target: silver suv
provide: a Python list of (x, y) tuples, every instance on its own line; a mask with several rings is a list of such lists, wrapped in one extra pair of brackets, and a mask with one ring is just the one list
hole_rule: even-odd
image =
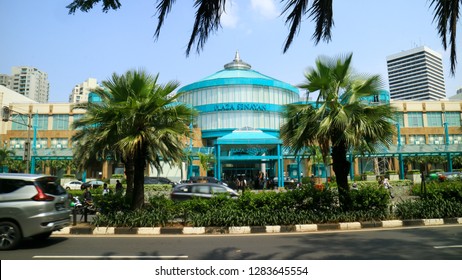
[(6, 250), (15, 248), (23, 238), (31, 237), (35, 239), (42, 240), (47, 239), (53, 231), (59, 230), (70, 225), (70, 207), (68, 195), (66, 191), (59, 183), (56, 177), (48, 175), (5, 173), (0, 173), (0, 250)]

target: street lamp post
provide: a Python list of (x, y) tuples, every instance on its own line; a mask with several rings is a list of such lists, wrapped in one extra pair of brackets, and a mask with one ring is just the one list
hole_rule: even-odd
[(400, 126), (399, 122), (396, 123), (397, 129), (397, 149), (398, 153), (399, 169), (399, 176), (402, 181), (404, 178), (404, 165), (402, 153), (401, 148), (402, 145), (401, 140), (401, 135)]
[[(444, 122), (445, 141), (446, 150), (446, 152), (450, 143), (449, 138), (448, 123), (446, 122)], [(448, 172), (452, 172), (452, 157), (450, 152), (447, 152), (446, 157), (447, 155), (448, 167)]]

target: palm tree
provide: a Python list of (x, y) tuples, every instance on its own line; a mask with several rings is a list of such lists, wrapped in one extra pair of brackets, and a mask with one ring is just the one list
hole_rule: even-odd
[(103, 100), (99, 102), (82, 104), (87, 111), (84, 117), (74, 123), (75, 128), (81, 127), (72, 139), (77, 142), (76, 158), (80, 167), (85, 166), (95, 159), (105, 159), (109, 157), (115, 160), (120, 159), (125, 165), (127, 180), (127, 196), (130, 200), (132, 210), (142, 207), (144, 203), (144, 172), (147, 165), (151, 163), (158, 172), (162, 172), (162, 161), (172, 165), (178, 164), (184, 156), (183, 150), (185, 141), (190, 134), (189, 125), (191, 118), (195, 113), (191, 108), (183, 104), (174, 103), (179, 94), (171, 94), (180, 85), (175, 81), (162, 85), (157, 84), (158, 75), (154, 76), (149, 75), (144, 71), (133, 70), (121, 75), (113, 74), (111, 79), (102, 83), (103, 88), (94, 90)]
[(296, 153), (306, 146), (318, 145), (325, 160), (330, 154), (332, 159), (332, 165), (338, 187), (340, 204), (344, 210), (348, 210), (350, 203), (348, 188), (348, 178), (350, 163), (347, 159), (347, 152), (356, 148), (372, 152), (377, 143), (390, 144), (394, 130), (392, 119), (395, 110), (388, 104), (370, 105), (363, 99), (378, 94), (381, 84), (379, 76), (357, 76), (352, 73), (351, 67), (352, 53), (344, 57), (333, 59), (323, 57), (316, 59), (316, 68), (311, 69), (305, 74), (306, 82), (299, 86), (309, 92), (318, 92), (319, 96), (315, 104), (294, 104), (286, 105), (283, 115), (287, 121), (281, 128), (281, 137), (285, 145), (293, 148)]
[[(310, 5), (310, 0), (281, 0), (284, 5), (281, 15), (286, 15), (285, 23), (289, 25), (289, 33), (284, 43), (283, 52), (285, 53), (290, 47), (296, 34), (298, 34), (302, 23), (307, 18), (312, 18), (315, 23), (315, 28), (312, 37), (317, 45), (322, 40), (328, 42), (331, 40), (331, 31), (334, 25), (333, 12), (333, 0), (312, 0)], [(197, 0), (193, 2), (196, 9), (196, 16), (191, 35), (186, 50), (187, 57), (195, 43), (198, 54), (202, 50), (210, 34), (216, 31), (220, 26), (220, 19), (222, 14), (225, 10), (226, 0)], [(447, 47), (447, 37), (449, 36), (450, 51), (451, 73), (454, 74), (457, 62), (456, 51), (456, 44), (457, 24), (459, 19), (461, 0), (431, 0), (430, 7), (434, 7), (434, 20), (437, 25), (437, 29), (445, 51)], [(157, 0), (156, 5), (158, 21), (157, 27), (155, 33), (155, 38), (160, 37), (160, 32), (166, 17), (170, 12), (175, 2), (174, 0)], [(75, 14), (76, 10), (87, 12), (91, 10), (95, 4), (101, 2), (101, 0), (75, 0), (67, 6), (70, 14)], [(120, 0), (104, 0), (102, 10), (105, 12), (121, 8)]]

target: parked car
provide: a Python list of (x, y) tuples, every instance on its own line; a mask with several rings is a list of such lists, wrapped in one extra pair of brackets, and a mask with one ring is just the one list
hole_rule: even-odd
[(99, 180), (91, 180), (81, 184), (81, 188), (82, 190), (86, 188), (97, 188), (104, 185), (104, 182)]
[(30, 237), (40, 240), (47, 239), (53, 231), (59, 230), (70, 225), (70, 212), (71, 214), (69, 199), (67, 192), (59, 183), (57, 177), (48, 175), (12, 173), (0, 173), (0, 250), (6, 250), (13, 249), (18, 246), (22, 239)]
[(169, 179), (164, 177), (145, 177), (144, 180), (144, 184), (167, 184), (172, 185), (172, 188), (175, 184), (175, 183)]
[(189, 183), (185, 184), (182, 184), (175, 186), (171, 193), (171, 199), (178, 201), (186, 200), (196, 198), (200, 198), (209, 199), (216, 195), (223, 194), (227, 194), (232, 198), (236, 198), (240, 195), (236, 191), (226, 186), (220, 184), (208, 183)]
[(84, 183), (81, 181), (75, 180), (77, 181), (70, 181), (64, 184), (63, 186), (66, 190), (77, 189), (77, 190), (81, 188), (81, 185)]

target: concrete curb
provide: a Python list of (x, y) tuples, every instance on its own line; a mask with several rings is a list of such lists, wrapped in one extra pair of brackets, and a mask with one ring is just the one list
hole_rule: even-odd
[(128, 234), (139, 235), (199, 235), (244, 234), (267, 233), (302, 232), (333, 231), (342, 230), (356, 230), (376, 228), (393, 228), (421, 226), (430, 226), (447, 225), (462, 224), (462, 218), (448, 218), (446, 219), (426, 219), (404, 220), (395, 220), (371, 222), (352, 222), (342, 223), (320, 224), (281, 225), (263, 226), (222, 227), (142, 227), (138, 228), (120, 227), (94, 227), (88, 224), (80, 224), (76, 226), (67, 227), (59, 231), (53, 232), (53, 235), (124, 235)]

